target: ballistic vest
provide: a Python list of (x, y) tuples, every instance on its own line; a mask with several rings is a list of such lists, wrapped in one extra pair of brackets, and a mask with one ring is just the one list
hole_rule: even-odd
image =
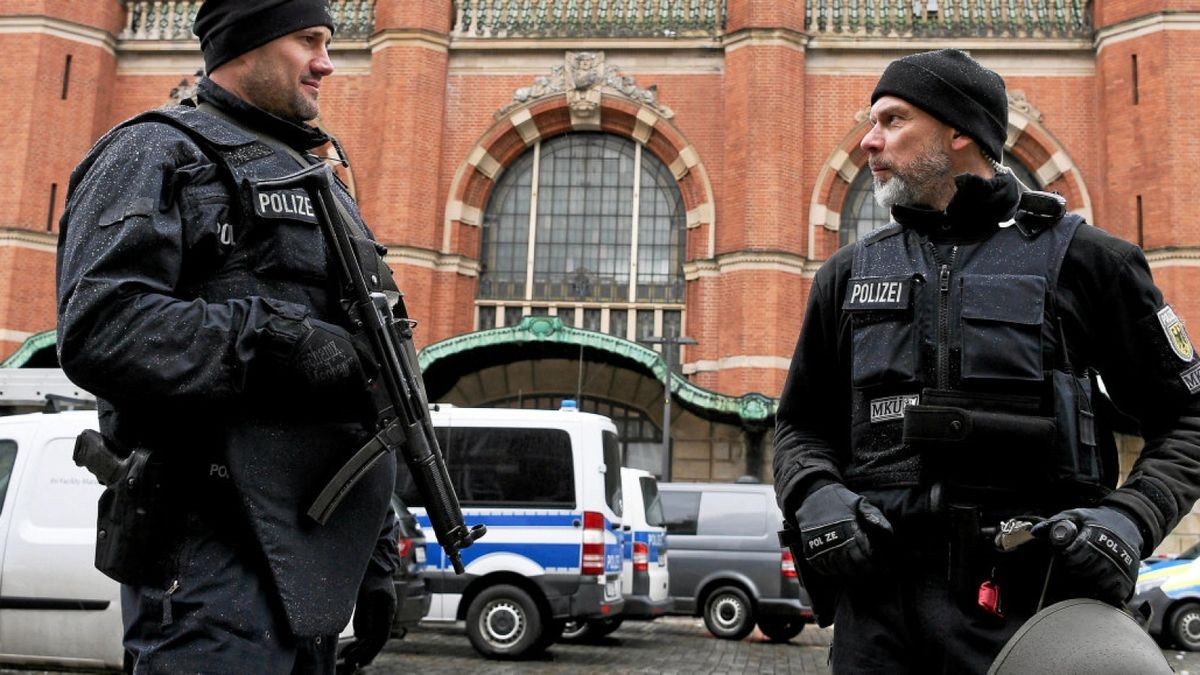
[(1036, 500), (1041, 490), (1066, 484), (1072, 494), (1093, 491), (1105, 480), (1091, 416), (1093, 378), (1071, 371), (1055, 312), (1055, 291), (1066, 250), (1082, 219), (1069, 214), (1047, 227), (1001, 226), (983, 240), (939, 246), (919, 232), (893, 223), (857, 242), (842, 309), (850, 315), (852, 339), (852, 398), (851, 459), (844, 475), (850, 489), (864, 490), (937, 485), (951, 498), (979, 502), (1010, 503), (1015, 492)]
[[(394, 487), (396, 457), (385, 454), (350, 492), (323, 526), (310, 521), (304, 514), (329, 479), (371, 435), (362, 424), (331, 421), (319, 412), (345, 402), (306, 401), (302, 391), (293, 399), (282, 402), (256, 401), (240, 416), (213, 421), (229, 474), (268, 566), (290, 629), (299, 637), (336, 636), (349, 621), (360, 583), (379, 535)], [(257, 190), (257, 182), (282, 178), (304, 167), (293, 154), (226, 120), (188, 106), (173, 106), (143, 113), (125, 125), (158, 121), (184, 132), (226, 175), (211, 195), (202, 196), (227, 247), (217, 260), (184, 261), (185, 292), (208, 304), (255, 295), (304, 306), (318, 319), (345, 324), (337, 279), (330, 263), (326, 242), (307, 194), (302, 190)], [(332, 189), (360, 235), (352, 238), (372, 290), (395, 290), (395, 285), (350, 195), (339, 181)]]

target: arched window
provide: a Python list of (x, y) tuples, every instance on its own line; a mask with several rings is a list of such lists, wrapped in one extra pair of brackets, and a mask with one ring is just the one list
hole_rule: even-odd
[(479, 329), (512, 325), (528, 314), (555, 314), (569, 325), (635, 339), (648, 335), (679, 334), (684, 298), (683, 264), (685, 251), (686, 215), (681, 194), (671, 170), (639, 143), (610, 134), (586, 132), (563, 135), (536, 144), (502, 172), (484, 212), (477, 316)]
[[(890, 214), (874, 200), (872, 173), (865, 164), (857, 174), (848, 191), (841, 214), (839, 229), (840, 246), (849, 244), (890, 222)], [(1040, 182), (1016, 157), (1008, 156), (1004, 164), (1009, 167), (1020, 181), (1029, 188), (1036, 190), (1043, 189)]]

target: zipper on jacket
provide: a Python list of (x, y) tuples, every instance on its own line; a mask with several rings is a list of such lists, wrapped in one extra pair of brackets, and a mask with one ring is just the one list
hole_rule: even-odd
[(950, 284), (952, 270), (957, 256), (958, 245), (952, 246), (948, 260), (943, 260), (939, 254), (936, 245), (930, 242), (930, 248), (935, 262), (939, 266), (938, 279), (938, 286), (939, 292), (937, 321), (938, 325), (937, 346), (937, 380), (939, 389), (949, 389), (949, 350), (948, 346), (949, 332), (949, 320)]

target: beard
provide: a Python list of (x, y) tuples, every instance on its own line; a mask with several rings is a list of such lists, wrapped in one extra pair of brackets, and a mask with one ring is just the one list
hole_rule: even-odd
[(890, 210), (895, 206), (933, 205), (943, 193), (953, 188), (953, 170), (951, 160), (946, 151), (932, 142), (917, 156), (904, 166), (890, 166), (892, 176), (884, 181), (877, 177), (874, 180), (874, 195), (877, 202), (884, 208)]
[(287, 75), (279, 70), (272, 68), (266, 59), (259, 59), (246, 74), (243, 83), (243, 88), (252, 104), (270, 113), (293, 122), (303, 123), (318, 118), (320, 110), (318, 101), (303, 93), (298, 82), (289, 81)]

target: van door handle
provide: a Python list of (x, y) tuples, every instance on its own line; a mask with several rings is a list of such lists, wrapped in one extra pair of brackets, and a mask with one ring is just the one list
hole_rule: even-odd
[(573, 519), (572, 523), (572, 527), (577, 528), (583, 527), (582, 526), (582, 521), (579, 519)]

